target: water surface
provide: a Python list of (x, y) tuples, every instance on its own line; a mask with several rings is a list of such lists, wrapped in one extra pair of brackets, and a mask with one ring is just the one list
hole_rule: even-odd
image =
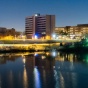
[(14, 53), (0, 54), (0, 88), (88, 88), (88, 54), (78, 54), (70, 53), (52, 52), (37, 52), (35, 53)]

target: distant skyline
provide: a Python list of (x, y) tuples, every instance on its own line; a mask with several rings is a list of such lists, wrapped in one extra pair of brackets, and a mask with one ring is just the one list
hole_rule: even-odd
[(33, 14), (40, 13), (42, 15), (48, 14), (53, 15), (57, 16), (56, 17), (56, 27), (71, 26), (69, 25), (73, 26), (79, 24), (87, 24), (88, 22), (88, 0), (0, 0), (0, 27), (13, 28), (14, 28), (18, 31), (22, 31), (22, 33), (25, 29), (25, 17), (35, 15)]

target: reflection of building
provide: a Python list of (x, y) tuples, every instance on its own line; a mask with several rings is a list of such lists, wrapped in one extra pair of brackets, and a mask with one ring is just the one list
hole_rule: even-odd
[[(35, 57), (35, 66), (42, 67), (40, 68), (44, 67), (44, 69), (52, 69), (55, 63), (54, 57), (53, 59), (52, 56), (48, 55), (49, 56), (42, 55), (38, 55), (36, 56)], [(45, 58), (42, 57), (46, 56), (45, 57)]]
[[(55, 82), (54, 83), (55, 79), (54, 81), (54, 76), (53, 67), (55, 63), (54, 62), (55, 59), (50, 59), (50, 57), (44, 58), (41, 57), (46, 55), (42, 55), (38, 54), (39, 55), (35, 54), (37, 55), (29, 55), (25, 57), (25, 65), (27, 77), (28, 83), (28, 87), (30, 88), (34, 88), (36, 85), (36, 88), (40, 88), (40, 85), (42, 88), (42, 84), (44, 88), (54, 88), (54, 86)], [(52, 83), (51, 85), (49, 84)]]
[(39, 38), (49, 36), (51, 36), (55, 28), (55, 15), (44, 15), (36, 14), (33, 16), (26, 17), (25, 22), (25, 31), (27, 38), (33, 38), (31, 37), (35, 38), (35, 36)]
[(19, 57), (17, 56), (11, 56), (9, 53), (8, 56), (2, 55), (4, 56), (0, 56), (0, 64), (5, 64), (9, 61), (13, 61), (13, 63), (16, 59), (17, 58)]
[(34, 55), (29, 55), (25, 57), (25, 65), (26, 71), (27, 79), (29, 82), (28, 81), (29, 88), (34, 88), (34, 83), (33, 85), (34, 81), (34, 77), (33, 73), (35, 64), (35, 60)]
[(73, 54), (64, 53), (60, 53), (55, 59), (57, 61), (65, 61), (76, 62), (77, 60), (77, 55)]
[(0, 64), (6, 64), (6, 60), (4, 58), (0, 57)]
[[(50, 55), (46, 56), (44, 55), (37, 55), (35, 58), (35, 66), (37, 66), (39, 73), (41, 76), (38, 77), (41, 77), (43, 83), (43, 87), (46, 88), (54, 88), (55, 87), (54, 84), (55, 86), (54, 72), (53, 68), (55, 64), (55, 59), (50, 57), (53, 57)], [(47, 57), (45, 58), (43, 58), (43, 56)], [(36, 74), (37, 74), (37, 73), (36, 72)]]
[(34, 55), (30, 55), (30, 58), (28, 55), (25, 60), (26, 60), (25, 65), (27, 68), (28, 69), (30, 70), (34, 68), (35, 64), (35, 60)]

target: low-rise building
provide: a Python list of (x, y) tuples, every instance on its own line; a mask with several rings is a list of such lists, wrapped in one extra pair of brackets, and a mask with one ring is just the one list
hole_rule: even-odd
[(81, 38), (83, 35), (88, 34), (88, 24), (79, 24), (76, 26), (70, 26), (60, 27), (56, 27), (55, 29), (55, 33), (57, 36), (65, 34), (69, 36), (70, 37), (71, 36), (75, 36), (77, 38)]
[(22, 33), (17, 31), (13, 28), (9, 29), (8, 29), (4, 27), (0, 27), (0, 39), (8, 39), (8, 37), (13, 38), (17, 37)]

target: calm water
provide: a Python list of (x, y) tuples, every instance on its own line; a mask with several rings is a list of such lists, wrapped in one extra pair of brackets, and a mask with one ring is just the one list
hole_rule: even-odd
[(72, 54), (56, 52), (48, 52), (44, 53), (44, 52), (39, 53), (35, 52), (37, 53), (18, 53), (0, 54), (0, 88), (88, 88), (88, 54)]

